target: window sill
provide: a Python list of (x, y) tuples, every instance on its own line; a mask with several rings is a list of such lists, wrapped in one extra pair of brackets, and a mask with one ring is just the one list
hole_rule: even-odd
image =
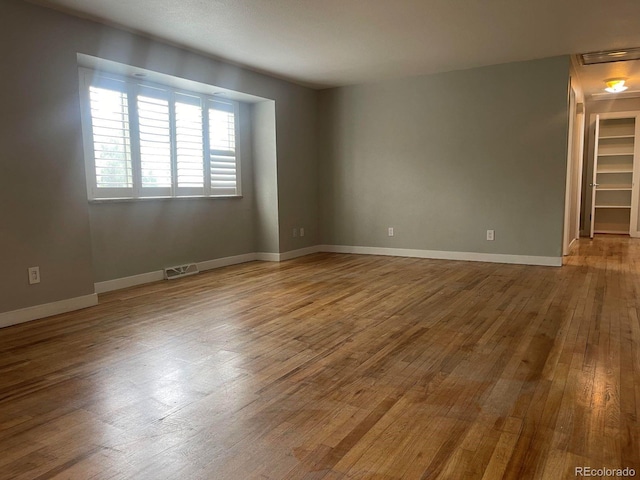
[(181, 200), (206, 199), (214, 200), (225, 199), (239, 199), (244, 197), (240, 195), (210, 196), (198, 195), (191, 196), (179, 196), (175, 197), (171, 196), (138, 197), (105, 198), (89, 199), (89, 204), (127, 203), (138, 202), (158, 201)]

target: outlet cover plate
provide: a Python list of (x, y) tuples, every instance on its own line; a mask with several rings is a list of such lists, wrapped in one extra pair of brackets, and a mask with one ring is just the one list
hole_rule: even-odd
[(31, 285), (40, 283), (40, 274), (39, 267), (35, 266), (37, 267), (28, 267), (29, 283)]

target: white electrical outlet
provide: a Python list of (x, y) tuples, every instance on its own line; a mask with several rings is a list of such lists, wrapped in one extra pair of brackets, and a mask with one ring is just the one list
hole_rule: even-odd
[(37, 267), (28, 267), (29, 284), (36, 284), (40, 283), (40, 274), (39, 267), (35, 266)]
[(389, 227), (388, 230), (388, 235), (389, 237), (393, 237), (394, 235), (394, 227)]
[(300, 235), (300, 237), (304, 237), (305, 233), (304, 227), (300, 227), (299, 231)]
[(493, 230), (487, 230), (486, 237), (487, 241), (493, 241), (495, 238), (495, 231)]
[(293, 228), (292, 235), (293, 237), (297, 237), (298, 236), (298, 232), (297, 228)]

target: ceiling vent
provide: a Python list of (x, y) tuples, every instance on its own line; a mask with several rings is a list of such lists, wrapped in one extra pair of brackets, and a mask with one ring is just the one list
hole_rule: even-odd
[(635, 47), (633, 48), (629, 48), (599, 52), (585, 53), (580, 55), (581, 60), (583, 65), (589, 65), (615, 62), (636, 60), (640, 59), (640, 47)]

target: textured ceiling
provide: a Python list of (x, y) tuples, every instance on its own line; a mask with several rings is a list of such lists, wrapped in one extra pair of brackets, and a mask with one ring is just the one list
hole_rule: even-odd
[(94, 19), (156, 37), (264, 72), (318, 88), (367, 82), (390, 78), (447, 71), (500, 63), (599, 50), (640, 46), (640, 0), (619, 0), (612, 2), (595, 0), (162, 0), (31, 0), (36, 3)]

